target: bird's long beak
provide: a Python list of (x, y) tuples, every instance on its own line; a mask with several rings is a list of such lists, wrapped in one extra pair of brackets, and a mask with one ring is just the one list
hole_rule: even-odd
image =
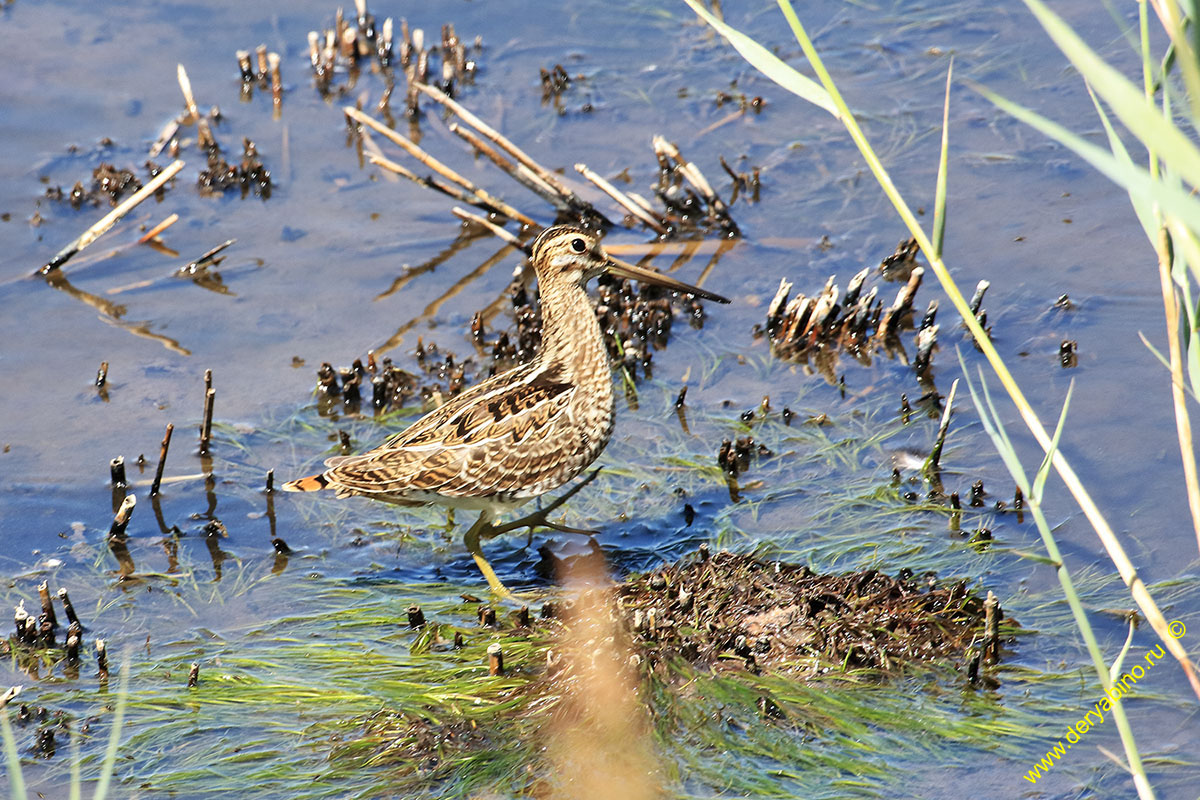
[(650, 270), (613, 257), (608, 255), (604, 270), (614, 275), (645, 283), (653, 284), (718, 302), (727, 304), (731, 300), (722, 296), (674, 279), (656, 271)]

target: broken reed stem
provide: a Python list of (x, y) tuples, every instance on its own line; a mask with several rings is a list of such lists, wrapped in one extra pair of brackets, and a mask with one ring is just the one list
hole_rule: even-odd
[(370, 163), (425, 187), (442, 193), (454, 199), (480, 208), (491, 213), (502, 213), (481, 201), (478, 196), (442, 182), (431, 176), (420, 176), (403, 166), (383, 156), (368, 152), (367, 158)]
[(271, 88), (273, 103), (276, 106), (280, 106), (282, 101), (282, 94), (283, 90), (280, 69), (280, 56), (276, 53), (272, 52), (267, 55), (268, 69), (271, 82)]
[(115, 489), (125, 489), (128, 485), (125, 469), (125, 461), (123, 456), (117, 456), (110, 461), (110, 474), (112, 487)]
[(536, 222), (500, 199), (494, 197), (425, 151), (409, 139), (387, 127), (368, 115), (349, 105), (343, 109), (346, 115), (356, 122), (366, 125), (390, 140), (424, 165), (440, 175), (461, 187), (476, 198), (478, 202), (483, 204), (495, 212), (519, 221), (524, 225), (537, 226)]
[(1180, 337), (1180, 311), (1179, 302), (1171, 272), (1173, 257), (1170, 235), (1165, 227), (1160, 229), (1158, 245), (1158, 263), (1168, 341), (1169, 364), (1172, 378), (1171, 388), (1178, 442), (1180, 447), (1185, 484), (1195, 534), (1200, 547), (1200, 477), (1198, 473), (1191, 425), (1186, 400)]
[(998, 661), (998, 654), (999, 637), (998, 633), (999, 621), (1001, 615), (998, 600), (993, 591), (989, 590), (984, 605), (985, 617), (983, 651), (984, 663), (993, 664)]
[(976, 289), (969, 303), (969, 308), (972, 315), (978, 315), (985, 293), (990, 286), (990, 282), (986, 280), (980, 280), (977, 285)]
[(956, 393), (959, 380), (956, 378), (952, 384), (939, 426), (937, 437), (929, 459), (927, 472), (935, 472), (940, 469), (940, 461), (949, 426), (952, 413), (952, 406)]
[(82, 626), (65, 587), (57, 589), (57, 595), (64, 608), (68, 620), (71, 625), (78, 625), (82, 630)]
[(530, 251), (528, 245), (524, 244), (513, 234), (485, 218), (467, 211), (459, 207), (454, 207), (451, 212), (461, 219), (472, 222), (486, 228), (494, 235), (512, 246), (520, 249), (528, 255)]
[(177, 79), (185, 100), (185, 104), (192, 120), (196, 121), (200, 119), (200, 114), (195, 100), (190, 81), (185, 68), (182, 64), (177, 64)]
[(107, 657), (106, 641), (102, 639), (96, 639), (95, 644), (96, 649), (97, 677), (103, 682), (107, 682), (109, 675), (109, 667)]
[(183, 65), (177, 64), (177, 78), (184, 97), (188, 112), (188, 121), (195, 122), (197, 129), (197, 139), (198, 147), (202, 150), (211, 150), (217, 146), (208, 121), (199, 111), (192, 90), (190, 80)]
[(43, 614), (52, 628), (56, 628), (58, 624), (51, 597), (48, 586), (48, 581), (44, 581), (37, 587), (39, 595)]
[(76, 631), (78, 626), (73, 625), (69, 631), (65, 646), (67, 664), (73, 667), (77, 666), (79, 662), (79, 657), (80, 635)]
[(102, 361), (96, 377), (95, 384), (96, 387), (102, 389), (106, 384), (109, 365), (108, 361)]
[(601, 219), (606, 219), (572, 191), (551, 172), (540, 165), (512, 142), (447, 95), (436, 88), (423, 83), (415, 83), (415, 88), (443, 105), (530, 170), (555, 191), (564, 202), (573, 208), (584, 210), (594, 214)]
[(667, 156), (676, 162), (682, 175), (704, 198), (714, 215), (721, 219), (731, 231), (737, 232), (737, 228), (731, 217), (727, 206), (716, 193), (696, 165), (683, 157), (677, 147), (660, 135), (656, 135), (652, 141), (653, 147), (657, 153)]
[(166, 427), (163, 439), (160, 446), (160, 457), (156, 469), (155, 477), (151, 486), (150, 496), (157, 496), (159, 492), (174, 426), (173, 423), (168, 423)]
[(200, 455), (208, 455), (211, 442), (212, 423), (215, 399), (215, 389), (210, 387), (206, 391), (205, 396), (204, 413), (200, 441)]
[(453, 122), (447, 127), (450, 131), (466, 141), (480, 153), (486, 156), (498, 167), (515, 180), (559, 209), (566, 209), (567, 205), (559, 193), (525, 165), (512, 163), (471, 130)]
[(577, 171), (608, 195), (631, 215), (645, 224), (660, 235), (665, 235), (669, 232), (665, 226), (608, 181), (581, 162), (574, 165)]
[(213, 262), (217, 255), (237, 242), (236, 238), (226, 240), (226, 241), (214, 247), (195, 260), (184, 267), (179, 271), (195, 270), (204, 267)]
[(168, 122), (161, 131), (158, 138), (151, 147), (149, 151), (150, 158), (157, 157), (162, 150), (168, 146), (175, 138), (179, 130), (180, 124), (178, 118)]
[(238, 64), (242, 80), (244, 84), (251, 84), (255, 79), (255, 74), (251, 64), (249, 51), (245, 50), (238, 50), (235, 54)]
[(108, 536), (119, 539), (124, 537), (126, 529), (136, 505), (136, 497), (132, 494), (126, 496), (114, 517)]
[(72, 257), (91, 244), (134, 208), (160, 189), (165, 183), (176, 175), (184, 166), (184, 161), (176, 160), (134, 194), (121, 203), (92, 226), (80, 236), (63, 248), (38, 271), (43, 275), (48, 275), (59, 269)]
[(156, 237), (179, 220), (179, 213), (173, 213), (157, 225), (151, 229), (138, 240), (138, 244), (144, 244)]
[(487, 651), (489, 671), (489, 676), (498, 676), (504, 674), (504, 659), (502, 647), (499, 643), (493, 643), (488, 646)]
[(0, 695), (0, 709), (4, 708), (22, 691), (23, 687), (21, 686), (11, 686)]
[(419, 605), (410, 605), (407, 610), (407, 624), (410, 629), (418, 629), (426, 626), (426, 619), (422, 609)]

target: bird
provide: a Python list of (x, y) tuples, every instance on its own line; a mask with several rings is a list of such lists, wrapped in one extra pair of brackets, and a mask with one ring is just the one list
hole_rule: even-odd
[(589, 279), (605, 273), (728, 304), (725, 297), (607, 255), (594, 232), (563, 224), (545, 228), (527, 250), (537, 279), (542, 315), (542, 344), (534, 358), (472, 386), (370, 451), (327, 459), (324, 472), (284, 483), (282, 489), (293, 492), (332, 490), (337, 497), (362, 496), (404, 506), (436, 505), (479, 512), (479, 517), (464, 535), (464, 542), (494, 594), (504, 599), (514, 599), (482, 554), (481, 540), (518, 528), (539, 525), (565, 531), (584, 532), (549, 522), (545, 516), (594, 478), (598, 469), (544, 510), (507, 524), (496, 524), (497, 518), (574, 480), (594, 462), (607, 445), (614, 427), (615, 404), (611, 368), (599, 321), (584, 288)]

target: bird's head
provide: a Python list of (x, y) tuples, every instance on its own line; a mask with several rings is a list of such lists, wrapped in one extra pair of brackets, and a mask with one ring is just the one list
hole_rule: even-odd
[(540, 283), (548, 282), (569, 281), (581, 285), (591, 278), (606, 272), (617, 276), (660, 286), (722, 303), (730, 303), (727, 298), (656, 272), (615, 258), (605, 252), (594, 233), (570, 226), (553, 226), (544, 230), (531, 244), (530, 257)]

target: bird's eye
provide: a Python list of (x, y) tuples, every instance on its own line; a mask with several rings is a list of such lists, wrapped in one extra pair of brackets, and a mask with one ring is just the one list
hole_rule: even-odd
[(586, 244), (584, 240), (580, 238), (576, 238), (571, 241), (571, 248), (577, 253), (584, 253), (586, 250)]

